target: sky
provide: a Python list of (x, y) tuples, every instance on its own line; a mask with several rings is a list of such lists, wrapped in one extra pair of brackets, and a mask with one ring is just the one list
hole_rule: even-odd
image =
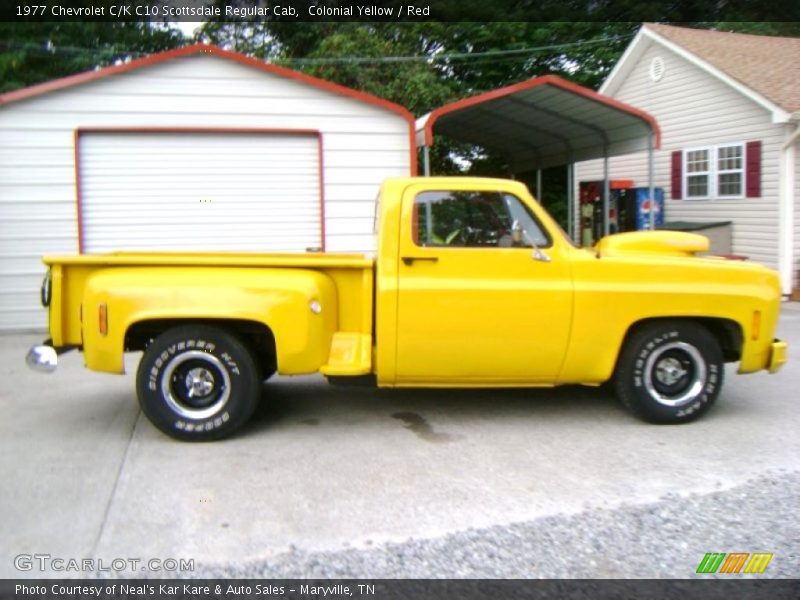
[(179, 22), (171, 22), (170, 24), (183, 32), (185, 36), (190, 37), (194, 35), (195, 30), (201, 26), (202, 22), (177, 21)]

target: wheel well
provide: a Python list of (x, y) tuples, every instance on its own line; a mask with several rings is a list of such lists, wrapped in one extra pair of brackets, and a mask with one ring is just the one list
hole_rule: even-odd
[(217, 326), (235, 334), (249, 349), (264, 373), (270, 373), (277, 370), (277, 355), (274, 335), (270, 328), (264, 324), (256, 321), (229, 319), (206, 319), (198, 320), (176, 319), (157, 319), (138, 322), (130, 326), (126, 332), (124, 344), (126, 351), (132, 351), (145, 350), (158, 335), (173, 327), (197, 324)]
[(703, 326), (715, 337), (721, 347), (724, 362), (735, 362), (740, 359), (744, 339), (741, 327), (738, 323), (730, 319), (706, 317), (660, 317), (635, 322), (628, 330), (623, 341), (623, 347), (633, 333), (643, 326), (660, 321), (681, 321), (695, 323)]

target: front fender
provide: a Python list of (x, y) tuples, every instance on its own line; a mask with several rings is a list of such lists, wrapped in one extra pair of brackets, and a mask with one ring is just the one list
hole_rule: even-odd
[[(701, 321), (711, 319), (735, 323), (741, 331), (742, 342), (739, 372), (746, 373), (767, 368), (770, 360), (773, 338), (780, 306), (780, 288), (776, 272), (758, 265), (716, 259), (633, 256), (616, 256), (598, 259), (586, 253), (576, 256), (575, 299), (575, 313), (570, 345), (561, 375), (563, 383), (598, 383), (610, 379), (627, 333), (643, 321), (655, 319), (683, 319)], [(757, 331), (753, 327), (756, 320), (761, 324)]]
[[(103, 269), (91, 274), (87, 279), (82, 300), (83, 314), (83, 341), (86, 366), (93, 370), (124, 373), (123, 353), (126, 333), (132, 325), (145, 321), (167, 319), (202, 321), (208, 319), (236, 319), (262, 323), (272, 331), (275, 339), (279, 372), (283, 374), (313, 373), (327, 361), (332, 336), (337, 327), (336, 286), (329, 276), (317, 271), (300, 269), (212, 267), (123, 267)], [(106, 307), (108, 325), (106, 335), (100, 332), (100, 307), (103, 303)], [(318, 302), (322, 309), (318, 314), (310, 309), (313, 302)]]

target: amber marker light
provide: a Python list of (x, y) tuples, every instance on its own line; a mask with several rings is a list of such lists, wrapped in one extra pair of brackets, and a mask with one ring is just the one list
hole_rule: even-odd
[(108, 324), (107, 305), (104, 303), (100, 303), (98, 309), (98, 313), (99, 331), (101, 335), (105, 336), (108, 332)]
[(760, 338), (761, 320), (761, 311), (754, 311), (752, 319), (751, 336), (751, 340), (756, 340)]

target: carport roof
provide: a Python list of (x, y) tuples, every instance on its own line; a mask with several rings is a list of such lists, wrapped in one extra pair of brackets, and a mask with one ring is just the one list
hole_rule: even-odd
[(515, 173), (587, 160), (649, 150), (651, 133), (656, 149), (660, 144), (660, 132), (656, 119), (646, 112), (553, 75), (546, 75), (485, 93), (440, 107), (417, 120), (417, 146), (431, 146), (435, 135), (444, 135), (456, 141), (475, 144), (504, 155)]

